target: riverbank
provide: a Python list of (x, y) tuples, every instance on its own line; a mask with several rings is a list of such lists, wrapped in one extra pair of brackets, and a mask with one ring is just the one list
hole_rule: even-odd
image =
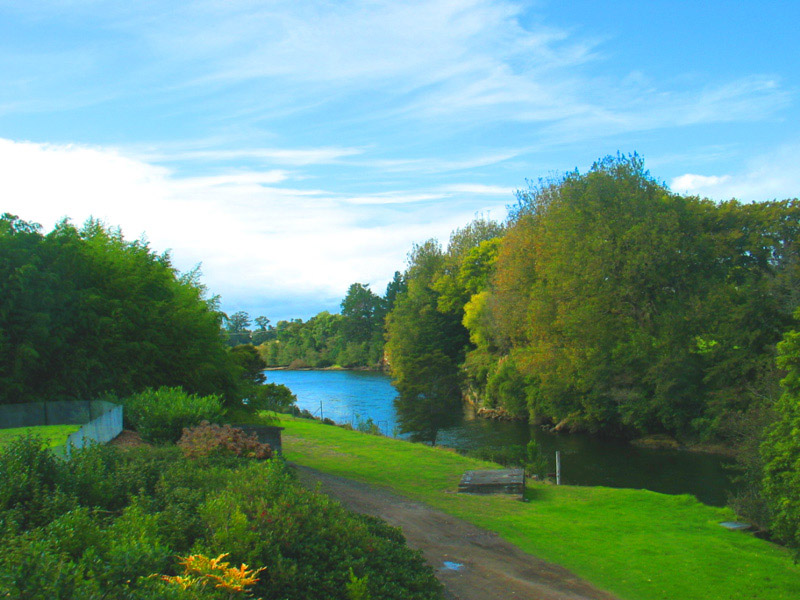
[(367, 367), (363, 366), (355, 367), (344, 367), (337, 365), (333, 365), (328, 367), (303, 367), (281, 366), (273, 366), (265, 368), (264, 371), (323, 371), (344, 371), (363, 372), (384, 373), (388, 373), (387, 369), (379, 367)]
[(453, 451), (350, 431), (309, 421), (284, 418), (284, 452), (289, 460), (328, 473), (375, 485), (427, 504), (496, 533), (524, 551), (567, 568), (600, 587), (628, 600), (719, 600), (744, 597), (760, 600), (793, 600), (800, 597), (800, 568), (793, 564), (789, 551), (747, 534), (724, 529), (718, 523), (735, 518), (730, 510), (703, 505), (690, 495), (672, 496), (641, 490), (596, 487), (529, 485), (524, 503), (505, 497), (464, 496), (454, 492), (463, 471), (494, 466), (458, 455)]

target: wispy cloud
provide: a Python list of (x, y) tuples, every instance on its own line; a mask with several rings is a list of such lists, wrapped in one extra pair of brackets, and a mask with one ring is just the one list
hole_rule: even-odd
[[(136, 4), (98, 11), (94, 2), (72, 3), (67, 13), (75, 20), (82, 16), (103, 35), (88, 49), (77, 40), (71, 47), (67, 41), (27, 59), (39, 66), (14, 71), (9, 65), (26, 61), (26, 53), (11, 53), (2, 71), (16, 75), (5, 80), (16, 98), (26, 97), (27, 110), (52, 109), (61, 97), (69, 104), (106, 101), (113, 94), (132, 93), (151, 103), (173, 102), (184, 97), (203, 98), (202, 105), (252, 121), (277, 119), (295, 112), (317, 112), (330, 105), (350, 105), (353, 114), (340, 114), (341, 119), (424, 120), (479, 124), (513, 121), (545, 124), (554, 135), (612, 133), (727, 121), (759, 121), (785, 105), (790, 95), (776, 78), (760, 73), (678, 91), (676, 82), (648, 79), (646, 74), (599, 78), (588, 70), (609, 60), (604, 49), (608, 40), (521, 18), (536, 8), (512, 0), (443, 0), (318, 2), (298, 0), (263, 3), (242, 0), (191, 3)], [(44, 2), (28, 10), (40, 19), (64, 18), (63, 5)], [(48, 90), (69, 78), (88, 79), (82, 93), (48, 94)], [(298, 151), (276, 158), (288, 163), (321, 160)], [(27, 90), (23, 72), (41, 71), (41, 64), (49, 67), (37, 74), (34, 89)], [(7, 97), (6, 110), (22, 110), (22, 105)], [(147, 56), (147, 62), (130, 64), (131, 56)]]
[(703, 174), (687, 173), (673, 178), (669, 186), (676, 192), (693, 194), (711, 198), (715, 200), (724, 200), (735, 198), (744, 201), (759, 201), (800, 197), (800, 163), (796, 160), (800, 152), (800, 145), (792, 144), (782, 146), (771, 152), (756, 156), (745, 163), (740, 171), (720, 174)]
[(163, 163), (171, 163), (189, 161), (221, 162), (234, 161), (245, 159), (255, 159), (276, 164), (295, 166), (301, 166), (342, 163), (342, 159), (362, 154), (364, 150), (357, 148), (346, 148), (324, 147), (323, 148), (297, 149), (255, 148), (231, 149), (183, 150), (172, 152), (146, 152), (141, 155), (142, 159)]

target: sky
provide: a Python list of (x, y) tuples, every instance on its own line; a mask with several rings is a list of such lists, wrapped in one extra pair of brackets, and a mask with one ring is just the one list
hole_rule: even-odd
[(441, 0), (287, 1), (225, 0), (108, 2), (101, 0), (0, 0), (0, 210), (41, 224), (46, 232), (64, 217), (79, 225), (91, 216), (120, 227), (128, 239), (145, 238), (155, 252), (169, 251), (176, 268), (185, 272), (201, 264), (202, 281), (228, 314), (240, 310), (272, 319), (307, 318), (323, 310), (335, 312), (350, 283), (366, 283), (380, 295), (396, 270), (403, 270), (412, 245), (434, 237), (446, 245), (450, 232), (479, 216), (503, 220), (516, 190), (540, 179), (590, 167), (594, 161), (609, 154), (638, 152), (652, 175), (675, 191), (721, 200), (762, 201), (800, 196), (800, 52), (797, 46), (798, 1), (560, 1)]

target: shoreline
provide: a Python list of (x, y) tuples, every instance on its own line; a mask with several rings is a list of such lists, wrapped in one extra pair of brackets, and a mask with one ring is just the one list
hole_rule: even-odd
[(301, 367), (279, 366), (274, 366), (266, 367), (263, 371), (358, 371), (388, 373), (388, 369), (377, 367), (343, 367), (334, 365), (329, 367)]

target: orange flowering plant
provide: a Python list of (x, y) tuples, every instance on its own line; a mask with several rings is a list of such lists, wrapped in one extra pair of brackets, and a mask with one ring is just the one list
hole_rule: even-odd
[(183, 574), (174, 576), (161, 575), (161, 579), (167, 583), (179, 586), (182, 590), (194, 590), (212, 587), (230, 598), (240, 594), (247, 596), (249, 592), (247, 588), (258, 582), (258, 574), (265, 568), (249, 569), (245, 563), (238, 567), (232, 567), (229, 562), (223, 560), (228, 554), (224, 553), (215, 558), (211, 558), (201, 554), (192, 555), (180, 558), (179, 562), (183, 567)]

